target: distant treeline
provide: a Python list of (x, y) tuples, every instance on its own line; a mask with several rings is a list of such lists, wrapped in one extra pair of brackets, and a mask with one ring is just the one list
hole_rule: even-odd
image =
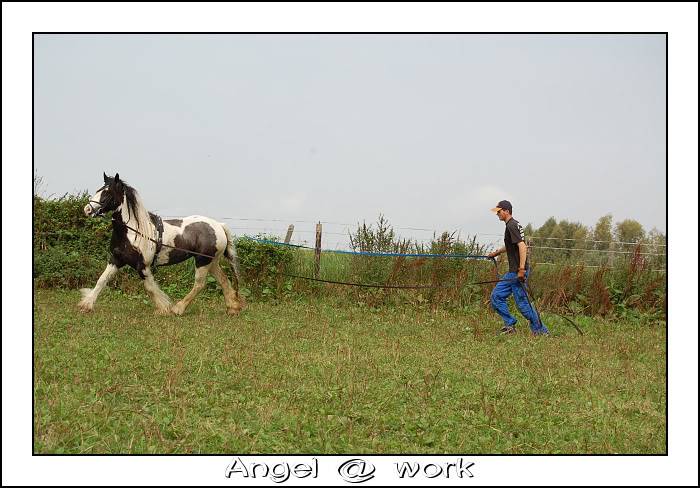
[(666, 236), (655, 228), (647, 232), (640, 223), (632, 219), (626, 219), (612, 225), (612, 215), (608, 214), (600, 218), (594, 227), (590, 228), (580, 223), (564, 220), (558, 221), (552, 216), (543, 225), (536, 229), (529, 223), (523, 230), (529, 242), (533, 259), (539, 262), (553, 262), (559, 264), (580, 264), (598, 266), (614, 266), (620, 264), (629, 264), (632, 259), (641, 260), (645, 268), (661, 270), (666, 268)]

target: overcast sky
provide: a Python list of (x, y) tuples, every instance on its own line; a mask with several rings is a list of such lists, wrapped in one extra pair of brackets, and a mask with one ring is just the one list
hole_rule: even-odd
[[(36, 35), (34, 42), (34, 162), (45, 196), (98, 189), (104, 172), (117, 173), (140, 192), (149, 210), (164, 216), (207, 215), (226, 221), (238, 234), (285, 228), (296, 220), (297, 239), (312, 240), (313, 221), (324, 220), (324, 242), (329, 247), (343, 247), (346, 224), (375, 220), (382, 212), (404, 237), (430, 238), (431, 232), (410, 229), (461, 230), (461, 236), (479, 234), (481, 241), (498, 240), (504, 225), (488, 210), (503, 198), (511, 200), (517, 220), (539, 226), (550, 216), (593, 226), (600, 216), (612, 212), (615, 222), (633, 217), (646, 227), (666, 231), (666, 38), (662, 35), (462, 35)], [(276, 223), (223, 218), (280, 220)]]

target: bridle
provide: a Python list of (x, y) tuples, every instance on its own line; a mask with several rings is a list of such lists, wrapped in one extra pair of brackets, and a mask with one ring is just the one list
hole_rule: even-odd
[[(94, 200), (89, 200), (88, 203), (94, 216), (104, 216), (104, 211), (102, 203)], [(105, 185), (97, 190), (95, 194), (99, 193), (103, 191), (109, 187), (106, 183)], [(94, 208), (93, 203), (98, 205), (97, 211), (95, 211), (95, 206)]]
[[(88, 203), (94, 216), (104, 216), (104, 211), (103, 207), (101, 203), (93, 200), (89, 200)], [(97, 208), (96, 212), (95, 209), (92, 204), (94, 203), (100, 206)]]

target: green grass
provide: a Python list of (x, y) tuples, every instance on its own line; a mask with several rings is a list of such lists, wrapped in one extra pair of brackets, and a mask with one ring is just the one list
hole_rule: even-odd
[(416, 307), (375, 309), (348, 305), (330, 298), (284, 303), (253, 303), (238, 317), (226, 316), (222, 296), (200, 296), (183, 317), (160, 317), (142, 295), (129, 296), (108, 288), (98, 300), (95, 312), (86, 316), (76, 311), (80, 292), (38, 289), (35, 293), (34, 328), (34, 452), (39, 453), (359, 453), (666, 453), (666, 324), (579, 319), (587, 335), (582, 337), (552, 317), (548, 323), (557, 336), (537, 339), (521, 331), (516, 336), (496, 336), (500, 320), (485, 307), (459, 312), (437, 311)]

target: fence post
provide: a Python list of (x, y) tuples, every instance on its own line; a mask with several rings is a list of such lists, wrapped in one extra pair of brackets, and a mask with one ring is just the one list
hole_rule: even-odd
[[(278, 276), (278, 290), (280, 290), (282, 285), (283, 277), (286, 273), (287, 264), (286, 263), (281, 266), (280, 270), (280, 274)], [(290, 224), (288, 228), (286, 236), (284, 241), (285, 245), (290, 243), (292, 234), (294, 229), (294, 225)]]
[(317, 280), (319, 278), (320, 270), (321, 245), (322, 233), (322, 226), (320, 222), (316, 226), (316, 234), (315, 255), (314, 276)]
[(290, 224), (288, 228), (286, 236), (284, 242), (285, 244), (289, 244), (290, 243), (292, 234), (294, 229), (294, 225), (292, 224)]

